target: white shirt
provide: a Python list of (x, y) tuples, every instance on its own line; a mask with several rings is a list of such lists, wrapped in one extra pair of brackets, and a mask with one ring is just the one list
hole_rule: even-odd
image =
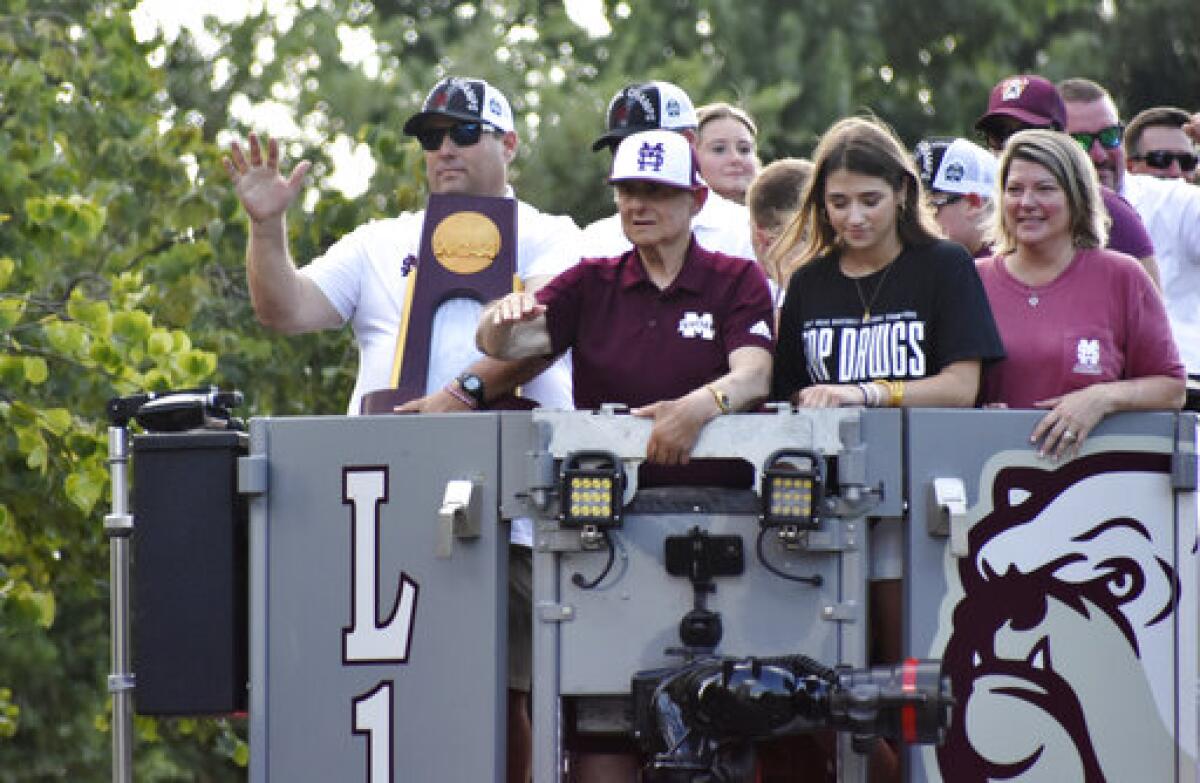
[(1161, 179), (1127, 172), (1124, 176), (1122, 194), (1137, 210), (1154, 244), (1168, 314), (1176, 344), (1189, 374), (1200, 374), (1200, 188), (1180, 180)]
[[(364, 224), (336, 242), (322, 255), (299, 271), (317, 284), (344, 321), (351, 322), (360, 353), (356, 384), (347, 409), (350, 415), (357, 415), (363, 394), (390, 386), (398, 332), (410, 278), (404, 269), (406, 258), (411, 265), (417, 259), (424, 219), (424, 210)], [(517, 275), (524, 280), (541, 276), (555, 276), (578, 261), (578, 227), (569, 217), (546, 214), (518, 200), (517, 221)], [(475, 346), (475, 334), (482, 304), (468, 299), (454, 299), (441, 304), (434, 318), (426, 392), (440, 389), (481, 356)], [(564, 358), (522, 388), (524, 394), (546, 407), (572, 409), (569, 359)]]
[[(692, 230), (698, 244), (707, 250), (752, 260), (756, 258), (752, 242), (748, 210), (743, 206), (722, 197), (711, 189), (703, 208), (692, 220)], [(615, 214), (592, 223), (583, 230), (581, 240), (582, 256), (592, 258), (606, 258), (619, 256), (631, 248), (632, 244), (624, 234), (619, 214)]]

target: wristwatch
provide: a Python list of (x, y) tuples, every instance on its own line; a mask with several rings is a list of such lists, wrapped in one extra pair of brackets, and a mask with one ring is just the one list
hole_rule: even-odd
[(456, 381), (463, 391), (475, 401), (476, 407), (481, 409), (486, 407), (485, 402), (485, 395), (484, 384), (481, 378), (473, 373), (465, 372), (457, 377)]

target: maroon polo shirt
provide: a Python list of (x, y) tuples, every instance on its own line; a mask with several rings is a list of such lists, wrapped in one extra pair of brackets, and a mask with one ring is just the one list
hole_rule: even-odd
[[(555, 355), (572, 348), (574, 402), (578, 409), (594, 409), (606, 402), (624, 403), (631, 408), (680, 397), (729, 373), (728, 355), (744, 345), (772, 351), (774, 328), (772, 303), (765, 277), (756, 262), (705, 250), (692, 239), (680, 275), (662, 291), (648, 277), (636, 248), (616, 258), (583, 260), (538, 291), (537, 299), (547, 306), (546, 319)], [(726, 481), (652, 479), (644, 468), (641, 483), (731, 484)], [(666, 470), (656, 467), (651, 474)]]
[(1107, 187), (1101, 187), (1102, 200), (1111, 220), (1106, 248), (1125, 253), (1139, 259), (1154, 255), (1154, 248), (1151, 239), (1139, 214), (1125, 198)]

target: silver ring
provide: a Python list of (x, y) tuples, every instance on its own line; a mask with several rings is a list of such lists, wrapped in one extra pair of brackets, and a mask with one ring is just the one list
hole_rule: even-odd
[(1076, 438), (1075, 433), (1069, 430), (1065, 430), (1063, 434), (1063, 438), (1067, 440), (1075, 440)]

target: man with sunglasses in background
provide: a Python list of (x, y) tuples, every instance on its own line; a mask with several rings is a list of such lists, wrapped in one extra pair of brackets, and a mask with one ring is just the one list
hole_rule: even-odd
[[(251, 134), (248, 155), (235, 143), (224, 163), (250, 221), (247, 273), (255, 314), (266, 327), (291, 334), (352, 325), (359, 347), (359, 369), (348, 413), (358, 414), (363, 393), (388, 387), (411, 270), (419, 257), (424, 210), (366, 223), (334, 243), (323, 255), (297, 270), (289, 252), (284, 214), (300, 191), (311, 164), (302, 160), (286, 178), (280, 171), (278, 140), (263, 142)], [(441, 80), (426, 97), (422, 109), (405, 123), (403, 132), (418, 139), (423, 149), (427, 182), (431, 193), (515, 198), (506, 177), (519, 145), (510, 104), (500, 92), (482, 79), (451, 77)], [(400, 407), (403, 412), (449, 412), (483, 408), (496, 394), (526, 380), (513, 374), (522, 365), (482, 356), (474, 346), (481, 305), (473, 300), (455, 299), (442, 304), (434, 318), (427, 396)], [(528, 709), (532, 633), (529, 548), (533, 536), (529, 520), (513, 520), (510, 553), (509, 618), (508, 780), (526, 782), (530, 776), (531, 736)], [(548, 215), (523, 202), (517, 202), (517, 272), (527, 291), (533, 292), (577, 261), (579, 229), (571, 218)], [(550, 407), (571, 409), (570, 369), (562, 360), (522, 386), (524, 395)]]
[[(990, 150), (998, 156), (1008, 138), (1018, 131), (1032, 128), (1067, 131), (1067, 107), (1053, 82), (1036, 75), (1018, 75), (1003, 79), (991, 90), (987, 111), (977, 120), (975, 127), (983, 135)], [(1102, 175), (1101, 182), (1102, 199), (1110, 220), (1107, 248), (1128, 254), (1139, 260), (1157, 286), (1161, 287), (1153, 242), (1137, 211), (1105, 182)]]
[(1068, 131), (1090, 155), (1101, 181), (1125, 197), (1139, 212), (1154, 243), (1161, 273), (1162, 289), (1177, 346), (1193, 382), (1189, 386), (1189, 407), (1196, 404), (1196, 380), (1200, 378), (1200, 189), (1180, 180), (1165, 179), (1126, 172), (1126, 155), (1122, 144), (1123, 130), (1114, 101), (1101, 85), (1086, 79), (1075, 78), (1062, 81), (1058, 86), (1066, 106)]
[(1188, 132), (1191, 127), (1192, 116), (1184, 109), (1163, 106), (1145, 109), (1132, 119), (1125, 130), (1125, 144), (1127, 152), (1127, 171), (1168, 179), (1182, 179), (1196, 183), (1198, 159), (1194, 143)]

